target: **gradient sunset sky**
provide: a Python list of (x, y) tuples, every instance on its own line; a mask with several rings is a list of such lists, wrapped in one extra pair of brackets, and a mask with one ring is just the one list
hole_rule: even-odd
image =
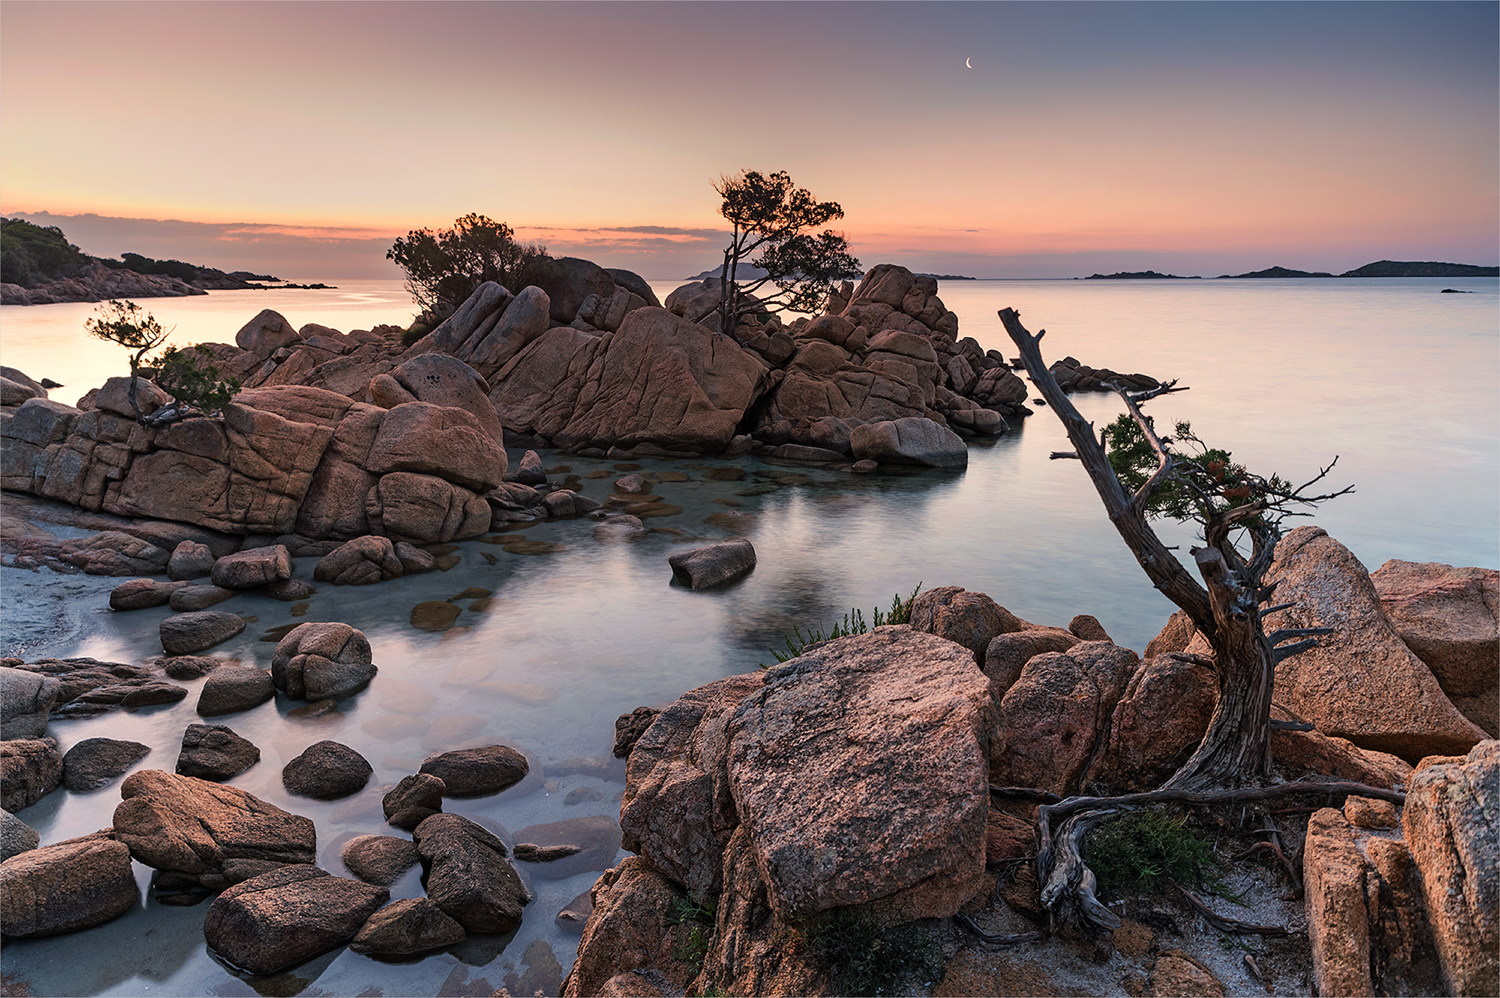
[(1139, 268), (1208, 276), (1278, 266), (1339, 272), (1382, 258), (1495, 264), (1500, 253), (1500, 4), (1483, 3), (105, 3), (3, 2), (0, 19), (0, 213), (58, 225), (86, 252), (113, 257), (125, 250), (298, 279), (400, 276), (383, 257), (394, 237), (475, 211), (512, 224), (523, 239), (662, 279), (716, 267), (725, 237), (712, 182), (745, 168), (779, 170), (847, 211), (841, 225), (861, 261), (985, 277), (1067, 277)]

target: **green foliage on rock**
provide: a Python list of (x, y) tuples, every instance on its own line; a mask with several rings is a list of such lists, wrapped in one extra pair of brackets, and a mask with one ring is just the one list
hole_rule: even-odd
[(157, 260), (134, 253), (126, 252), (121, 254), (123, 268), (141, 274), (172, 277), (187, 282), (193, 281), (198, 275), (200, 268), (194, 265), (176, 260)]
[(180, 350), (174, 346), (167, 347), (156, 361), (156, 384), (175, 398), (175, 407), (185, 412), (193, 410), (206, 414), (214, 414), (223, 409), (240, 389), (241, 383), (235, 377), (225, 377), (220, 367), (213, 362), (214, 352), (202, 343)]
[(1116, 898), (1129, 894), (1153, 894), (1170, 883), (1217, 891), (1222, 880), (1219, 861), (1211, 844), (1188, 827), (1186, 817), (1173, 818), (1155, 811), (1142, 811), (1104, 823), (1086, 839), (1083, 854), (1088, 867), (1096, 874), (1102, 896)]
[(407, 237), (398, 238), (386, 255), (406, 272), (406, 285), (420, 309), (436, 324), (449, 316), (483, 283), (491, 280), (514, 292), (539, 281), (551, 260), (543, 246), (516, 242), (511, 227), (474, 212), (455, 220), (453, 227), (436, 231), (429, 229), (412, 230)]
[(43, 281), (75, 275), (84, 266), (92, 262), (91, 258), (69, 243), (61, 229), (54, 226), (44, 228), (18, 218), (0, 220), (0, 280), (29, 288)]
[(826, 635), (821, 629), (803, 634), (795, 624), (792, 633), (783, 635), (787, 649), (785, 653), (768, 648), (780, 664), (799, 656), (811, 645), (831, 639), (867, 633), (871, 627), (878, 627), (891, 624), (905, 624), (910, 622), (912, 606), (923, 584), (919, 582), (910, 595), (903, 599), (898, 592), (894, 595), (890, 609), (884, 613), (877, 607), (872, 610), (873, 624), (867, 624), (861, 610), (855, 607), (845, 614), (841, 623), (835, 623)]
[(922, 923), (906, 923), (887, 927), (864, 917), (855, 908), (837, 908), (820, 914), (810, 921), (805, 931), (810, 953), (828, 975), (832, 995), (891, 995), (912, 993), (908, 985), (912, 976), (935, 977), (941, 969), (939, 952)]

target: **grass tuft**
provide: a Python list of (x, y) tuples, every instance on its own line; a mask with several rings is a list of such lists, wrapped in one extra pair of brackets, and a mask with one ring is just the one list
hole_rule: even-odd
[[(768, 649), (780, 664), (801, 656), (808, 646), (827, 640), (866, 633), (873, 627), (894, 624), (905, 624), (910, 622), (913, 602), (923, 586), (920, 581), (907, 598), (903, 599), (898, 592), (894, 595), (890, 610), (884, 613), (877, 607), (872, 610), (873, 625), (867, 624), (861, 610), (854, 608), (844, 615), (842, 622), (835, 623), (827, 634), (820, 629), (804, 634), (796, 624), (790, 634), (784, 633), (786, 652), (772, 648)], [(767, 668), (762, 662), (760, 668)]]
[(1221, 894), (1223, 881), (1222, 868), (1211, 843), (1188, 828), (1186, 818), (1173, 818), (1155, 811), (1144, 811), (1107, 821), (1085, 839), (1084, 860), (1098, 879), (1101, 896), (1117, 899), (1128, 894), (1150, 895), (1173, 883)]

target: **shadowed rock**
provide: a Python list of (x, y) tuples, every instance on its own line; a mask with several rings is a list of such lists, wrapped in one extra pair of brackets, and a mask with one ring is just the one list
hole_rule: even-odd
[(75, 744), (64, 754), (62, 786), (72, 792), (89, 792), (105, 786), (124, 773), (151, 752), (150, 747), (141, 743), (100, 737), (86, 739)]
[(285, 766), (282, 773), (283, 784), (290, 794), (321, 800), (331, 800), (357, 793), (364, 788), (374, 771), (366, 759), (352, 748), (330, 740), (323, 740), (311, 746)]
[(756, 566), (756, 554), (752, 543), (747, 538), (737, 538), (671, 555), (668, 560), (676, 579), (694, 590), (703, 590), (726, 584), (749, 573)]

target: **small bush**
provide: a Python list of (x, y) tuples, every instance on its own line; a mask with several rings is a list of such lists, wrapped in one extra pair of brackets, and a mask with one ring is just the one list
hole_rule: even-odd
[(689, 895), (676, 898), (666, 918), (667, 924), (674, 927), (673, 957), (689, 964), (697, 970), (701, 969), (709, 947), (716, 911), (716, 904), (710, 900), (698, 900)]
[(1222, 883), (1221, 865), (1210, 843), (1187, 827), (1187, 818), (1172, 818), (1154, 811), (1145, 811), (1108, 821), (1085, 839), (1084, 860), (1097, 877), (1101, 895), (1116, 898), (1131, 894), (1152, 894), (1171, 883), (1218, 892)]
[(795, 625), (792, 633), (783, 635), (787, 649), (784, 653), (773, 648), (768, 649), (779, 663), (784, 663), (801, 655), (809, 645), (832, 639), (867, 633), (871, 626), (878, 627), (885, 625), (909, 623), (913, 603), (922, 586), (920, 581), (910, 595), (904, 599), (898, 593), (894, 595), (890, 610), (884, 614), (878, 607), (872, 610), (873, 625), (867, 624), (861, 611), (857, 607), (845, 614), (841, 623), (835, 623), (826, 635), (820, 628), (805, 635), (800, 630), (800, 626)]
[(852, 908), (838, 908), (820, 915), (808, 928), (806, 934), (809, 950), (828, 975), (833, 995), (887, 995), (908, 993), (908, 978), (914, 974), (935, 976), (940, 969), (937, 949), (921, 925), (914, 923), (886, 927), (864, 919)]
[(227, 405), (242, 385), (233, 377), (224, 377), (218, 365), (213, 362), (213, 351), (202, 343), (180, 350), (175, 347), (167, 347), (156, 361), (157, 369), (155, 380), (158, 386), (173, 396), (179, 409), (194, 409), (210, 414), (217, 412)]

